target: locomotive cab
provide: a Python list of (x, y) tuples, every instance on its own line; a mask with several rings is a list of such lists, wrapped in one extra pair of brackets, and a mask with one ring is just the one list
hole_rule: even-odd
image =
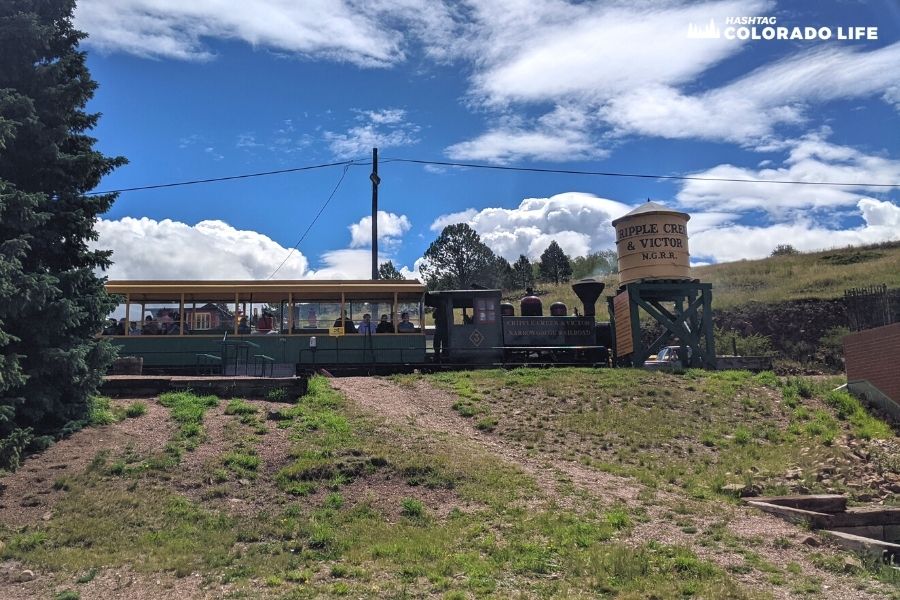
[[(501, 338), (501, 290), (449, 290), (429, 292), (425, 295), (425, 305), (434, 308), (435, 328), (433, 343), (435, 361), (454, 363), (488, 363), (499, 362), (503, 356)], [(441, 349), (440, 355), (437, 351), (440, 345)]]

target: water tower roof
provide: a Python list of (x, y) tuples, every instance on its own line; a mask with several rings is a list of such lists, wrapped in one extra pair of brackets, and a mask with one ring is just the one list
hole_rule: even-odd
[(613, 220), (611, 224), (614, 226), (621, 220), (640, 215), (655, 214), (669, 214), (682, 216), (689, 220), (690, 216), (686, 213), (675, 210), (659, 203), (649, 201), (642, 204), (623, 216)]

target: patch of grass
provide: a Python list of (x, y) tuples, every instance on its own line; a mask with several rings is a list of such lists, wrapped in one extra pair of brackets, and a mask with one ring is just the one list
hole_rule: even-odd
[(233, 450), (224, 454), (222, 458), (222, 463), (225, 467), (238, 476), (252, 479), (256, 477), (258, 468), (260, 464), (260, 459), (252, 449), (244, 449), (242, 450)]
[(486, 431), (491, 432), (495, 430), (499, 422), (497, 418), (489, 415), (482, 418), (478, 420), (475, 426), (478, 430)]
[(140, 401), (136, 401), (128, 405), (124, 413), (127, 418), (136, 418), (142, 416), (146, 414), (148, 409), (146, 403)]
[(893, 432), (888, 424), (870, 414), (862, 405), (859, 400), (844, 390), (830, 390), (824, 395), (824, 399), (827, 404), (836, 410), (838, 419), (849, 421), (852, 426), (852, 430), (855, 436), (864, 439), (885, 439), (893, 437)]
[(218, 405), (219, 399), (214, 396), (198, 396), (188, 391), (164, 393), (159, 398), (160, 404), (170, 409), (171, 418), (180, 425), (179, 435), (177, 440), (184, 449), (192, 450), (202, 443), (204, 436), (202, 426), (203, 415), (207, 409)]
[(97, 570), (92, 568), (87, 571), (76, 579), (76, 584), (83, 584), (88, 583), (93, 580), (96, 576)]
[(117, 421), (112, 409), (111, 399), (103, 396), (94, 396), (89, 399), (88, 420), (90, 424), (96, 426), (109, 425)]
[(64, 590), (59, 592), (54, 596), (54, 600), (80, 600), (81, 596), (79, 592), (72, 590)]
[(422, 502), (413, 498), (404, 498), (401, 502), (402, 514), (408, 517), (419, 518), (425, 515), (425, 509)]
[(241, 399), (233, 399), (228, 402), (224, 411), (228, 415), (252, 415), (257, 413), (257, 408), (245, 400)]
[(287, 399), (287, 392), (285, 388), (279, 388), (272, 388), (267, 394), (267, 400), (274, 402), (285, 402)]

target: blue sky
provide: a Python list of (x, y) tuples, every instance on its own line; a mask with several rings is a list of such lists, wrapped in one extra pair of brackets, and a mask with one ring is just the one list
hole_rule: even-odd
[[(611, 221), (648, 197), (690, 212), (691, 254), (696, 263), (763, 257), (781, 242), (806, 250), (900, 238), (899, 188), (866, 186), (873, 183), (900, 184), (900, 6), (893, 0), (811, 2), (762, 0), (605, 2), (384, 0), (380, 2), (261, 0), (236, 4), (222, 0), (81, 0), (75, 24), (90, 35), (84, 45), (92, 75), (101, 85), (89, 108), (104, 113), (95, 134), (104, 153), (125, 155), (131, 162), (103, 180), (105, 190), (369, 158), (372, 146), (380, 148), (380, 246), (382, 257), (411, 272), (443, 224), (468, 221), (494, 250), (513, 261), (521, 252), (536, 258), (554, 238), (572, 255), (613, 247)], [(342, 177), (342, 167), (300, 173), (123, 194), (99, 224), (100, 245), (115, 250), (112, 278), (266, 278), (282, 262)], [(367, 277), (369, 270), (370, 167), (351, 165), (321, 218), (278, 273), (277, 277)], [(733, 178), (852, 182), (850, 187), (799, 186), (578, 176), (436, 167), (390, 162), (390, 157), (559, 169)], [(828, 28), (811, 40), (729, 40), (754, 25), (761, 36), (765, 27)], [(877, 27), (877, 39), (836, 40), (854, 26)], [(712, 19), (720, 38), (689, 39), (689, 24), (705, 27)], [(727, 17), (765, 17), (765, 23), (729, 26)]]

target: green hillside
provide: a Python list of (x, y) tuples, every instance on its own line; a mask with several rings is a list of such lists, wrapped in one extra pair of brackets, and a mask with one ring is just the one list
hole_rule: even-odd
[(714, 283), (714, 307), (728, 308), (751, 300), (770, 303), (788, 300), (810, 298), (825, 299), (841, 297), (846, 289), (884, 283), (891, 287), (900, 287), (900, 241), (877, 245), (845, 248), (785, 256), (771, 257), (759, 260), (733, 262), (694, 268), (692, 272), (696, 278)]
[[(885, 283), (890, 287), (900, 287), (900, 241), (876, 245), (843, 248), (817, 252), (724, 263), (692, 268), (693, 277), (714, 283), (713, 294), (714, 308), (724, 309), (754, 301), (773, 303), (787, 300), (812, 298), (823, 299), (842, 297), (845, 289)], [(552, 302), (563, 301), (570, 309), (581, 306), (568, 283), (559, 286), (539, 284), (546, 307)], [(618, 286), (618, 277), (614, 275), (602, 279), (607, 285), (604, 295), (612, 294)], [(505, 293), (508, 299), (519, 299), (523, 293), (519, 290)], [(605, 302), (598, 305), (598, 317), (607, 318)]]

